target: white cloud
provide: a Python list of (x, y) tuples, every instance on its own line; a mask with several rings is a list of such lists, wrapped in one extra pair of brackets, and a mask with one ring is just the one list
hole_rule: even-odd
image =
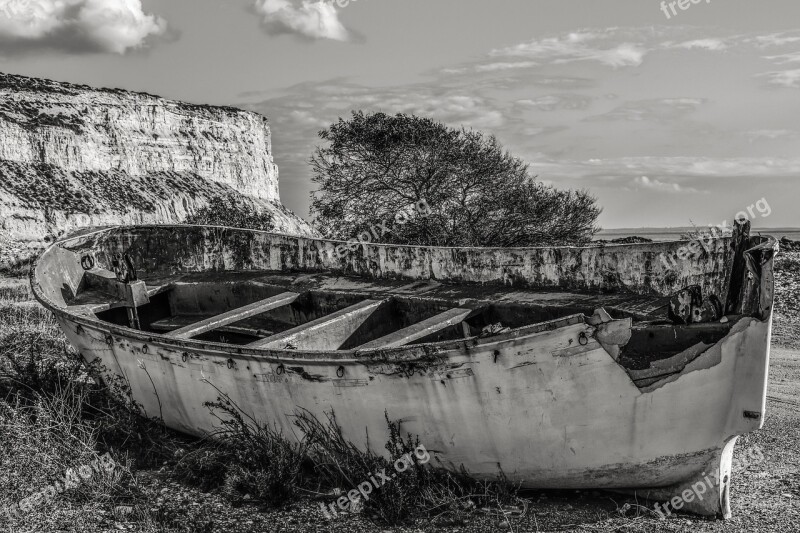
[(765, 56), (765, 58), (773, 61), (777, 64), (781, 64), (792, 63), (800, 62), (800, 52), (794, 52), (790, 53), (772, 56)]
[(323, 120), (313, 115), (310, 111), (301, 109), (295, 109), (290, 112), (289, 115), (290, 120), (304, 126), (311, 126), (317, 128), (324, 128), (330, 126), (330, 121)]
[(467, 67), (453, 67), (442, 69), (442, 74), (466, 74), (474, 72), (477, 73), (489, 73), (506, 71), (510, 70), (529, 69), (538, 66), (539, 63), (531, 61), (502, 61), (500, 62), (492, 62), (479, 64)]
[(781, 129), (775, 130), (755, 130), (746, 132), (743, 134), (752, 141), (763, 139), (773, 140), (785, 138), (794, 138), (800, 136), (800, 133), (791, 130)]
[(688, 49), (700, 49), (712, 51), (722, 51), (727, 49), (728, 47), (722, 39), (707, 38), (703, 39), (700, 39), (682, 42), (673, 47)]
[(524, 107), (530, 107), (538, 109), (542, 111), (553, 111), (558, 109), (571, 110), (582, 110), (589, 106), (591, 102), (591, 97), (574, 94), (551, 94), (528, 99), (518, 100), (516, 103)]
[(349, 38), (349, 32), (339, 19), (337, 11), (332, 2), (320, 0), (313, 1), (305, 0), (298, 2), (294, 0), (255, 0), (254, 9), (262, 18), (262, 23), (267, 32), (275, 34), (290, 33), (308, 39), (327, 39), (346, 42)]
[(646, 176), (642, 176), (634, 179), (634, 184), (644, 188), (662, 192), (675, 193), (696, 193), (701, 192), (696, 189), (691, 187), (682, 187), (679, 183), (661, 181), (657, 179), (652, 179)]
[(492, 72), (499, 71), (534, 67), (538, 65), (538, 63), (531, 61), (521, 61), (519, 62), (497, 62), (480, 65), (475, 67), (476, 72)]
[(0, 53), (13, 54), (45, 49), (67, 52), (102, 52), (122, 54), (129, 50), (142, 47), (148, 37), (165, 34), (167, 26), (164, 20), (154, 15), (143, 13), (141, 0), (0, 0)]
[(495, 109), (495, 105), (488, 99), (478, 96), (469, 96), (462, 94), (450, 94), (436, 95), (425, 89), (418, 91), (413, 91), (396, 95), (387, 95), (380, 99), (380, 105), (385, 111), (408, 113), (423, 116), (429, 116), (453, 125), (462, 125), (478, 129), (494, 129), (503, 126), (506, 120), (502, 111)]
[(759, 176), (763, 177), (792, 178), (800, 174), (800, 159), (757, 157), (719, 158), (679, 156), (668, 157), (641, 156), (617, 158), (598, 158), (583, 160), (550, 159), (543, 157), (536, 157), (536, 167), (542, 174), (570, 178), (591, 177), (595, 178), (604, 176), (624, 178), (628, 180), (650, 175), (680, 179), (695, 178), (712, 178), (723, 179)]
[(800, 88), (800, 69), (793, 69), (795, 70), (774, 71), (761, 74), (760, 77), (767, 77), (770, 84), (777, 85), (789, 88)]
[(764, 48), (774, 46), (782, 46), (795, 43), (800, 41), (800, 36), (796, 35), (789, 35), (785, 32), (783, 33), (776, 33), (745, 39), (744, 43), (752, 43), (761, 48)]
[(492, 51), (491, 55), (495, 57), (523, 57), (547, 61), (557, 64), (586, 60), (599, 62), (613, 67), (636, 66), (640, 65), (648, 51), (637, 43), (629, 42), (616, 43), (612, 42), (622, 33), (627, 36), (629, 32), (621, 32), (614, 28), (604, 30), (575, 32), (561, 36), (544, 38), (502, 49)]

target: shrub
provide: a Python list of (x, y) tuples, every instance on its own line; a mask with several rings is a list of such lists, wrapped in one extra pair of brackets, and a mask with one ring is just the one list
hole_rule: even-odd
[(224, 226), (267, 231), (275, 230), (274, 216), (269, 211), (257, 209), (254, 204), (244, 199), (236, 199), (231, 196), (216, 196), (207, 205), (200, 208), (194, 213), (188, 216), (184, 222), (188, 224)]
[(374, 489), (362, 503), (365, 514), (375, 521), (389, 525), (406, 524), (419, 517), (445, 517), (449, 522), (462, 523), (477, 509), (519, 502), (517, 496), (518, 488), (508, 483), (502, 472), (499, 482), (483, 482), (471, 479), (465, 471), (456, 474), (422, 463), (416, 452), (423, 443), (410, 434), (402, 435), (400, 422), (392, 420), (385, 414), (389, 437), (385, 445), (389, 457), (376, 454), (368, 446), (366, 450), (345, 439), (333, 413), (329, 413), (326, 421), (321, 421), (305, 410), (297, 414), (295, 424), (303, 432), (315, 469), (317, 480), (323, 487), (339, 489), (344, 495), (370, 479), (378, 472), (395, 473), (394, 464), (405, 457), (410, 457), (413, 462), (393, 480)]
[(302, 486), (303, 472), (307, 465), (306, 446), (304, 442), (294, 442), (285, 438), (280, 431), (250, 418), (226, 396), (205, 405), (215, 413), (222, 422), (222, 428), (185, 455), (176, 467), (176, 473), (182, 479), (207, 490), (220, 485), (232, 500), (239, 501), (248, 494), (266, 505), (280, 506), (298, 495), (298, 489)]

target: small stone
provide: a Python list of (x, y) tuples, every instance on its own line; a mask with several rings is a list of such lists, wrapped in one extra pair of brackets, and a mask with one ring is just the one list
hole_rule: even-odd
[(720, 323), (728, 323), (729, 321), (728, 317), (727, 316), (724, 316), (720, 319)]

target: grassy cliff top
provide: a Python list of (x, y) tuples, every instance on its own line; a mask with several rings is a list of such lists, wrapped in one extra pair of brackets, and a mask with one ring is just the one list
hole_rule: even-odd
[(0, 72), (0, 94), (19, 95), (23, 93), (36, 93), (40, 95), (70, 99), (84, 97), (90, 95), (98, 96), (106, 103), (116, 100), (127, 100), (130, 105), (169, 105), (178, 106), (188, 111), (194, 111), (198, 112), (209, 111), (223, 112), (229, 114), (251, 114), (266, 119), (263, 115), (229, 106), (217, 106), (202, 104), (197, 104), (163, 98), (159, 96), (144, 92), (138, 92), (115, 88), (100, 88), (41, 78), (37, 78), (5, 73)]

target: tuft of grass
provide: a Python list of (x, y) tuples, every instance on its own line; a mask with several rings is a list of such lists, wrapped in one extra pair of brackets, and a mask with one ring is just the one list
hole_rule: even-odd
[(322, 486), (335, 488), (345, 493), (358, 488), (359, 484), (368, 482), (380, 473), (391, 476), (396, 461), (409, 456), (410, 463), (395, 482), (386, 483), (374, 489), (361, 503), (366, 515), (379, 522), (390, 525), (401, 524), (411, 521), (420, 509), (425, 490), (440, 481), (440, 473), (424, 466), (415, 455), (415, 450), (419, 448), (420, 442), (409, 434), (405, 440), (401, 434), (399, 422), (390, 420), (385, 414), (390, 437), (385, 446), (389, 457), (374, 453), (368, 445), (363, 449), (345, 438), (333, 412), (329, 413), (326, 421), (320, 421), (306, 410), (296, 414), (295, 423), (305, 436), (318, 480)]
[(221, 429), (201, 442), (182, 458), (176, 466), (176, 474), (180, 479), (206, 490), (220, 486), (233, 503), (240, 503), (245, 495), (249, 495), (268, 506), (280, 506), (298, 497), (308, 465), (306, 443), (289, 440), (276, 428), (258, 422), (247, 415), (226, 396), (205, 405), (215, 413), (222, 423)]
[[(196, 443), (175, 467), (176, 476), (183, 481), (207, 490), (220, 485), (231, 501), (238, 504), (248, 495), (264, 506), (281, 506), (305, 494), (326, 495), (346, 494), (372, 479), (382, 479), (378, 473), (390, 476), (397, 471), (397, 478), (374, 487), (368, 498), (361, 499), (360, 508), (367, 517), (382, 525), (403, 525), (423, 518), (453, 524), (464, 524), (476, 512), (492, 512), (505, 517), (504, 506), (521, 506), (518, 491), (502, 474), (500, 482), (483, 482), (472, 479), (465, 471), (457, 474), (433, 468), (426, 464), (430, 457), (419, 439), (401, 431), (401, 423), (386, 417), (389, 436), (385, 445), (386, 455), (375, 453), (368, 444), (360, 446), (345, 438), (333, 412), (327, 413), (324, 421), (302, 409), (294, 414), (294, 423), (301, 435), (289, 439), (278, 430), (255, 420), (225, 395), (207, 406), (221, 421), (223, 429), (206, 439)], [(405, 461), (404, 471), (395, 470), (395, 464)]]
[(275, 230), (275, 223), (273, 214), (268, 211), (258, 209), (255, 205), (243, 198), (237, 198), (233, 196), (217, 196), (211, 198), (208, 204), (196, 210), (196, 212), (188, 216), (184, 222), (188, 224), (203, 225), (215, 225), (269, 231)]

